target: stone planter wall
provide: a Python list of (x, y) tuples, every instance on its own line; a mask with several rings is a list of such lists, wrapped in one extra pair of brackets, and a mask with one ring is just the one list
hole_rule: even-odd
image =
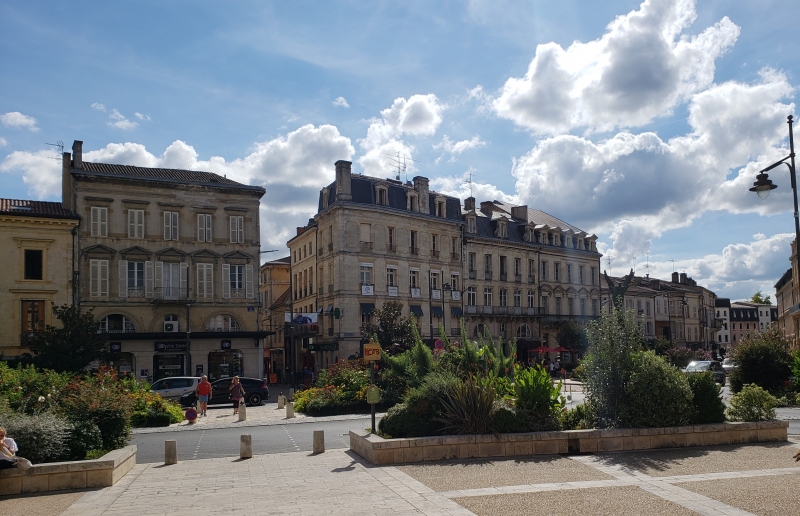
[(447, 459), (506, 457), (553, 454), (610, 452), (617, 451), (763, 442), (787, 441), (788, 421), (771, 420), (757, 423), (744, 422), (658, 428), (582, 430), (505, 434), (443, 436), (400, 439), (385, 439), (373, 434), (350, 432), (350, 449), (371, 463), (377, 465), (420, 462)]
[(39, 464), (25, 470), (15, 468), (0, 470), (0, 495), (10, 495), (26, 493), (69, 490), (112, 486), (136, 465), (136, 453), (137, 447), (132, 445), (124, 448), (112, 451), (98, 459), (90, 460)]

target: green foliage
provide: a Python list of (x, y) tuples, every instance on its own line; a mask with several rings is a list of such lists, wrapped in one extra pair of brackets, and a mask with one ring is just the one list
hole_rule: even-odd
[(530, 423), (530, 413), (507, 402), (500, 401), (496, 403), (491, 413), (489, 426), (492, 431), (498, 433), (518, 433), (529, 432), (531, 428)]
[(587, 404), (584, 403), (576, 406), (572, 409), (562, 410), (559, 414), (559, 419), (562, 430), (571, 430), (590, 429), (594, 427), (591, 412)]
[(685, 425), (689, 423), (693, 413), (692, 391), (684, 374), (651, 351), (635, 353), (632, 370), (625, 389), (627, 403), (621, 409), (621, 426), (634, 428), (643, 427), (661, 427)]
[[(60, 392), (71, 380), (72, 375), (68, 373), (58, 373), (50, 370), (38, 371), (31, 365), (25, 366), (19, 365), (15, 368), (9, 367), (4, 361), (0, 360), (0, 399), (6, 399), (10, 408), (15, 411), (31, 414), (48, 409), (56, 402)], [(38, 402), (41, 397), (45, 398), (45, 402)]]
[(421, 418), (417, 412), (411, 407), (404, 403), (400, 403), (390, 408), (380, 421), (378, 427), (379, 432), (386, 438), (420, 437), (425, 436), (436, 435), (440, 433), (441, 423), (430, 419)]
[[(659, 337), (657, 339), (651, 340), (646, 341), (646, 348), (655, 352), (657, 355), (664, 356), (671, 352), (670, 350), (676, 349), (675, 345), (672, 341)], [(685, 365), (680, 365), (673, 363), (670, 359), (670, 363), (679, 367), (685, 367)]]
[(413, 348), (401, 354), (394, 356), (383, 354), (382, 358), (385, 362), (387, 366), (383, 373), (384, 378), (386, 382), (392, 385), (400, 392), (404, 392), (409, 388), (419, 386), (427, 374), (434, 369), (434, 358), (430, 348), (426, 345), (418, 338), (416, 343)]
[(446, 395), (446, 399), (442, 400), (443, 414), (438, 420), (445, 424), (441, 431), (448, 432), (453, 432), (457, 434), (484, 434), (490, 431), (491, 414), (496, 398), (496, 392), (492, 387), (485, 388), (478, 385), (470, 378), (464, 382), (452, 385)]
[(504, 376), (512, 378), (514, 374), (513, 369), (516, 357), (516, 343), (514, 339), (504, 343), (501, 338), (494, 339), (487, 331), (483, 335), (479, 335), (477, 344), (478, 348), (477, 365), (485, 374), (492, 373), (496, 376)]
[(515, 369), (514, 388), (517, 398), (517, 407), (529, 411), (534, 418), (545, 418), (560, 411), (564, 404), (565, 400), (560, 394), (561, 382), (554, 386), (548, 371), (540, 365), (530, 368), (519, 368)]
[(698, 358), (695, 351), (687, 348), (682, 348), (672, 347), (665, 351), (664, 355), (669, 363), (674, 366), (680, 368), (685, 368), (692, 360), (696, 360)]
[(572, 352), (585, 351), (588, 346), (588, 341), (586, 329), (572, 320), (561, 324), (557, 336), (557, 341), (560, 346), (570, 349)]
[(792, 354), (791, 372), (793, 379), (792, 387), (796, 391), (800, 391), (800, 351), (793, 351)]
[(86, 455), (86, 460), (92, 460), (101, 458), (103, 456), (109, 452), (107, 450), (99, 449), (93, 449), (95, 450), (90, 450)]
[(581, 363), (572, 370), (571, 379), (582, 382), (584, 380), (586, 372), (583, 363)]
[(49, 369), (59, 372), (80, 372), (93, 360), (102, 358), (105, 353), (106, 336), (98, 333), (98, 323), (94, 318), (92, 311), (81, 313), (77, 307), (65, 305), (52, 307), (55, 316), (61, 323), (61, 327), (47, 325), (44, 331), (36, 332), (26, 337), (27, 343), (34, 355), (34, 362), (39, 368)]
[(730, 375), (730, 384), (733, 392), (739, 392), (745, 384), (755, 384), (772, 393), (777, 393), (785, 389), (794, 360), (789, 351), (788, 343), (778, 328), (774, 327), (764, 332), (757, 333), (734, 348), (732, 357), (738, 365)]
[(770, 295), (768, 295), (764, 297), (761, 290), (760, 290), (754, 294), (751, 299), (751, 302), (759, 304), (766, 304), (771, 305), (771, 302)]
[(18, 456), (26, 458), (34, 463), (53, 462), (66, 460), (70, 457), (69, 440), (72, 427), (66, 419), (59, 417), (51, 413), (46, 412), (34, 415), (20, 414), (0, 417), (0, 425), (6, 429), (7, 435), (15, 440), (19, 448)]
[(703, 424), (720, 423), (725, 421), (725, 406), (722, 400), (720, 386), (716, 384), (713, 372), (709, 371), (688, 374), (686, 376), (693, 395), (692, 402), (693, 409), (690, 424)]
[(70, 425), (70, 431), (67, 443), (69, 451), (69, 460), (84, 460), (91, 451), (102, 447), (102, 435), (97, 425), (90, 421), (73, 421)]
[(403, 304), (392, 301), (384, 303), (382, 307), (373, 311), (373, 318), (377, 323), (367, 325), (364, 332), (368, 335), (374, 335), (376, 340), (387, 353), (394, 354), (405, 351), (413, 347), (415, 343), (414, 324), (410, 319), (402, 316)]
[(730, 401), (730, 406), (727, 410), (727, 417), (732, 421), (742, 421), (753, 422), (774, 419), (776, 415), (775, 408), (776, 404), (776, 400), (770, 393), (759, 386), (754, 384), (748, 384), (743, 386), (739, 393), (735, 394)]
[(418, 413), (420, 417), (431, 418), (436, 418), (442, 416), (444, 409), (444, 402), (451, 391), (462, 383), (460, 379), (452, 373), (447, 371), (437, 371), (426, 376), (421, 385), (417, 387), (409, 389), (406, 393), (403, 400), (405, 404), (412, 408)]
[(174, 423), (178, 423), (184, 420), (183, 411), (178, 403), (164, 399), (159, 395), (150, 391), (148, 384), (141, 384), (135, 381), (123, 380), (123, 384), (129, 392), (133, 404), (132, 408), (131, 427), (164, 427)]
[(634, 367), (634, 356), (639, 349), (642, 338), (639, 328), (639, 322), (633, 312), (623, 312), (613, 308), (610, 314), (604, 311), (600, 319), (589, 324), (587, 328), (589, 343), (589, 351), (582, 363), (585, 371), (584, 388), (588, 402), (594, 407), (596, 422), (601, 427), (616, 427), (622, 424), (622, 410), (629, 402), (626, 388)]
[[(480, 386), (486, 388), (494, 388), (498, 397), (503, 399), (517, 397), (513, 381), (505, 376), (496, 376), (493, 372), (489, 372), (486, 376), (479, 376), (475, 375), (475, 382)], [(518, 367), (515, 364), (515, 371)]]

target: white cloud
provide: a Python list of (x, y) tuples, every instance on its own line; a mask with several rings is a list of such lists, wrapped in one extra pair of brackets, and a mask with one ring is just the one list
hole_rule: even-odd
[(7, 145), (7, 140), (4, 138), (0, 137), (0, 147), (3, 147)]
[(106, 108), (105, 108), (104, 104), (100, 103), (92, 103), (90, 107), (96, 110), (103, 111), (101, 112), (106, 112)]
[(125, 130), (131, 130), (138, 126), (138, 123), (129, 120), (116, 109), (113, 109), (109, 115), (110, 122), (109, 120), (108, 125), (114, 127)]
[(497, 200), (514, 204), (519, 204), (519, 197), (515, 195), (508, 195), (496, 186), (489, 183), (481, 182), (475, 179), (476, 169), (470, 167), (460, 176), (451, 176), (434, 178), (430, 180), (431, 189), (444, 194), (454, 196), (460, 199), (465, 199), (471, 196), (475, 197), (478, 202), (486, 200)]
[(138, 119), (146, 121), (150, 121), (151, 119), (151, 117), (149, 115), (140, 113), (139, 112), (135, 112), (135, 115)]
[(726, 17), (698, 35), (690, 37), (683, 33), (696, 18), (695, 0), (645, 0), (638, 10), (619, 17), (609, 24), (603, 37), (586, 43), (575, 42), (566, 49), (555, 43), (539, 45), (524, 77), (507, 79), (493, 105), (497, 115), (537, 133), (554, 134), (583, 126), (592, 131), (608, 131), (618, 127), (642, 126), (659, 116), (671, 114), (673, 107), (712, 84), (715, 68), (714, 61), (734, 44), (739, 35), (739, 28)]
[(52, 150), (42, 150), (34, 153), (22, 151), (14, 151), (6, 157), (0, 165), (0, 172), (7, 173), (16, 173), (21, 172), (23, 182), (28, 185), (30, 194), (39, 199), (60, 195), (61, 191), (61, 160), (55, 159)]
[(335, 99), (332, 103), (333, 107), (338, 107), (349, 108), (350, 106), (346, 99), (345, 98), (340, 96)]
[[(480, 139), (479, 135), (474, 136), (468, 140), (463, 140), (453, 143), (446, 134), (444, 135), (441, 142), (433, 145), (433, 149), (437, 150), (441, 149), (443, 151), (451, 155), (449, 161), (454, 162), (458, 155), (468, 150), (485, 146), (486, 142)], [(439, 159), (436, 160), (438, 163)]]
[(32, 132), (36, 132), (40, 130), (37, 126), (37, 121), (34, 117), (23, 114), (19, 112), (7, 112), (7, 113), (0, 115), (0, 123), (7, 127), (28, 129)]
[(400, 138), (405, 135), (423, 137), (434, 135), (442, 121), (442, 113), (446, 108), (433, 93), (425, 95), (413, 95), (408, 99), (396, 98), (391, 107), (381, 111), (381, 118), (371, 118), (366, 137), (357, 141), (365, 153), (358, 161), (367, 175), (378, 176), (384, 175), (395, 165), (388, 155), (399, 155), (408, 158), (408, 173), (414, 170), (413, 163), (410, 159), (414, 150), (413, 145), (408, 144)]

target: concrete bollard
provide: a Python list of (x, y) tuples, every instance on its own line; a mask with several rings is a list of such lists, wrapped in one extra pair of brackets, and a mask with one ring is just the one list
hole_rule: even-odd
[(280, 394), (278, 397), (277, 402), (278, 400), (278, 409), (283, 409), (285, 408), (286, 398), (283, 394)]
[(295, 394), (295, 389), (290, 387), (289, 392), (288, 400), (293, 400), (294, 392)]
[(246, 415), (246, 404), (244, 399), (242, 399), (239, 405), (238, 416), (239, 416), (238, 420), (241, 421), (246, 421), (247, 416)]
[(314, 430), (313, 435), (313, 453), (316, 454), (325, 453), (324, 434), (324, 430)]
[(288, 402), (285, 407), (286, 411), (286, 419), (295, 418), (293, 402)]
[(240, 458), (245, 459), (252, 458), (253, 454), (252, 449), (252, 436), (250, 435), (244, 434), (240, 436)]
[(177, 450), (177, 445), (176, 440), (165, 440), (165, 465), (172, 465), (178, 463)]

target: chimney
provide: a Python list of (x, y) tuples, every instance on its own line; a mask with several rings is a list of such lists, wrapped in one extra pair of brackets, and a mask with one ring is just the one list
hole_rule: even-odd
[(525, 205), (521, 206), (516, 206), (512, 207), (511, 212), (512, 217), (523, 220), (526, 222), (528, 221), (528, 207)]
[(82, 147), (83, 141), (75, 140), (72, 145), (73, 157), (73, 161), (72, 166), (76, 169), (83, 169), (82, 152)]
[(678, 283), (679, 281), (679, 276), (678, 272), (673, 272), (672, 275), (672, 280), (670, 280), (674, 283)]
[(476, 210), (475, 209), (475, 198), (473, 197), (469, 197), (464, 200), (464, 210), (467, 212)]
[(351, 178), (351, 170), (352, 162), (348, 161), (340, 160), (335, 163), (336, 177), (336, 201), (352, 201)]
[(687, 277), (686, 273), (680, 273), (680, 283), (683, 284), (687, 284)]
[(414, 189), (418, 192), (419, 198), (419, 210), (421, 213), (428, 214), (430, 213), (429, 200), (429, 182), (428, 178), (421, 176), (417, 176), (413, 178)]
[(67, 152), (62, 152), (62, 205), (65, 209), (72, 210), (74, 209), (73, 202), (73, 196), (71, 176), (71, 154)]

